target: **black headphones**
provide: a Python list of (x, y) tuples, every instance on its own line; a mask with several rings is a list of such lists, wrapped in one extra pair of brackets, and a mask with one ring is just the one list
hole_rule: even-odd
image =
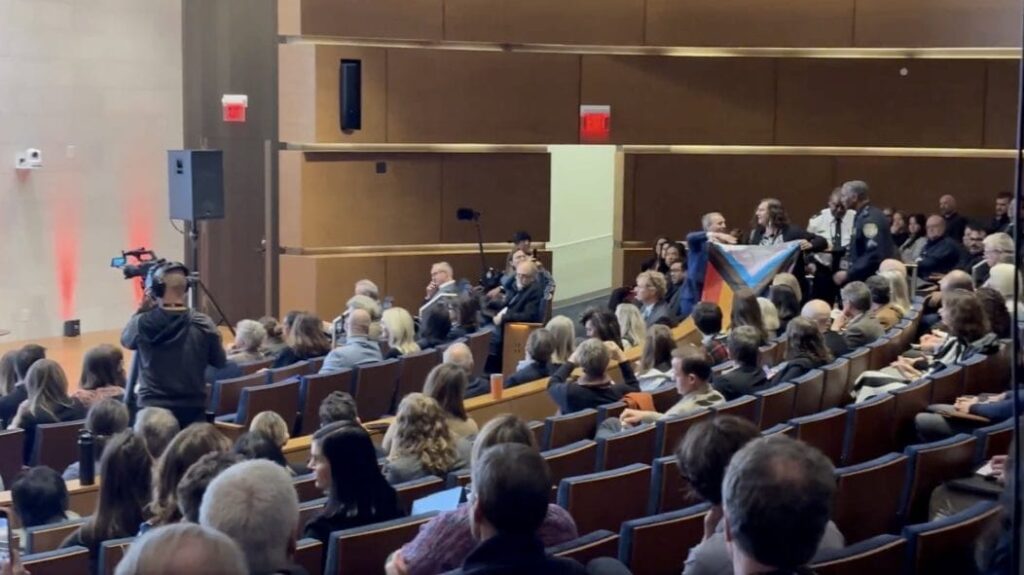
[(186, 292), (192, 285), (192, 280), (189, 269), (182, 263), (178, 262), (165, 262), (154, 267), (147, 276), (145, 284), (145, 288), (146, 292), (157, 298), (163, 298), (166, 290), (166, 284), (164, 278), (168, 273), (177, 272), (183, 273), (187, 277)]

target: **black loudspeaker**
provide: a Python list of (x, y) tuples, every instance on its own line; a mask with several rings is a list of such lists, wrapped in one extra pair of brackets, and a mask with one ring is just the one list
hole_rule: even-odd
[(224, 203), (223, 153), (219, 150), (168, 150), (169, 211), (170, 219), (187, 221), (210, 219), (221, 219), (225, 217)]
[(340, 103), (340, 127), (342, 131), (361, 130), (361, 61), (344, 59), (340, 63), (339, 85)]

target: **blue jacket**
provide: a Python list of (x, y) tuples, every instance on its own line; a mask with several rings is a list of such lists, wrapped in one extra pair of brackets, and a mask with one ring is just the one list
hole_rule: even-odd
[(375, 342), (370, 341), (364, 336), (349, 336), (345, 344), (334, 349), (327, 355), (319, 373), (323, 374), (336, 372), (365, 363), (378, 362), (382, 360), (382, 356), (379, 345)]
[(697, 231), (687, 235), (686, 240), (688, 253), (687, 258), (687, 277), (684, 284), (681, 288), (682, 294), (679, 299), (678, 317), (681, 321), (689, 316), (693, 307), (701, 299), (708, 258), (707, 246), (708, 240), (707, 231)]
[[(1012, 399), (1008, 398), (1004, 400), (987, 403), (980, 403), (972, 405), (968, 410), (972, 414), (987, 418), (994, 422), (1004, 421), (1012, 417), (1013, 410)], [(1016, 393), (1017, 401), (1022, 404), (1022, 409), (1024, 409), (1024, 390), (1018, 390)]]

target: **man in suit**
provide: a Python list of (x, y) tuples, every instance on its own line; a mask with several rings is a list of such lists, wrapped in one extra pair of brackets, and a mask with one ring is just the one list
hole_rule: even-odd
[(735, 368), (714, 378), (712, 382), (713, 387), (723, 395), (727, 401), (764, 389), (768, 386), (768, 380), (766, 375), (759, 365), (759, 351), (760, 335), (753, 326), (740, 326), (732, 329), (728, 337), (728, 346), (730, 359), (737, 364)]
[(516, 269), (516, 281), (511, 292), (507, 294), (504, 307), (493, 317), (493, 330), (487, 367), (488, 372), (499, 371), (502, 350), (503, 330), (502, 325), (507, 322), (524, 322), (537, 323), (543, 321), (545, 311), (543, 287), (537, 279), (538, 273), (538, 265), (529, 259), (520, 263)]
[(968, 221), (966, 229), (963, 238), (963, 249), (960, 261), (957, 267), (962, 270), (971, 273), (976, 265), (980, 264), (984, 259), (984, 241), (987, 236), (987, 232), (984, 226), (980, 223), (976, 221)]
[(842, 314), (837, 317), (833, 323), (832, 329), (842, 334), (850, 348), (855, 349), (868, 344), (883, 336), (884, 331), (880, 323), (870, 315), (871, 305), (871, 296), (870, 291), (865, 283), (858, 281), (854, 281), (843, 287), (840, 294), (843, 303)]
[(843, 184), (840, 189), (840, 197), (843, 204), (847, 209), (855, 211), (853, 237), (850, 242), (845, 264), (846, 268), (835, 273), (833, 277), (835, 284), (840, 286), (852, 281), (862, 281), (877, 272), (881, 262), (896, 253), (896, 248), (892, 239), (889, 223), (882, 212), (870, 204), (868, 185), (862, 181), (850, 181)]
[(676, 261), (669, 265), (668, 282), (668, 291), (666, 296), (671, 310), (675, 314), (679, 308), (679, 303), (683, 292), (682, 288), (686, 279), (685, 262), (681, 261)]
[(701, 221), (703, 230), (688, 234), (686, 239), (688, 255), (687, 260), (687, 274), (677, 313), (679, 320), (689, 317), (693, 307), (701, 298), (708, 258), (708, 242), (718, 242), (728, 244), (736, 244), (736, 238), (728, 234), (724, 216), (716, 211), (702, 215)]
[(1011, 222), (1009, 211), (1010, 204), (1013, 196), (1010, 192), (1003, 191), (996, 196), (994, 215), (986, 231), (990, 234), (1001, 232), (1006, 232)]
[(967, 222), (965, 218), (957, 212), (957, 203), (955, 198), (951, 195), (947, 194), (942, 196), (939, 201), (939, 209), (941, 216), (944, 220), (949, 237), (956, 242), (961, 242), (965, 231)]
[(807, 231), (825, 238), (828, 242), (827, 251), (815, 253), (812, 257), (814, 270), (813, 293), (815, 297), (831, 303), (836, 300), (838, 289), (831, 279), (839, 269), (839, 264), (851, 241), (855, 216), (854, 211), (846, 209), (841, 200), (841, 188), (837, 188), (830, 193), (827, 207), (808, 221)]
[(807, 302), (803, 307), (801, 312), (801, 316), (810, 320), (816, 324), (821, 332), (826, 346), (832, 354), (836, 358), (848, 353), (850, 349), (844, 337), (836, 331), (832, 331), (831, 327), (833, 322), (831, 315), (831, 307), (826, 301), (819, 299), (815, 299)]
[(927, 241), (918, 259), (918, 267), (917, 274), (919, 278), (929, 281), (936, 281), (958, 266), (962, 253), (962, 247), (958, 242), (963, 236), (955, 240), (947, 234), (946, 223), (942, 216), (930, 215), (926, 223), (926, 233)]
[(426, 288), (426, 296), (423, 301), (429, 301), (434, 298), (439, 294), (448, 294), (457, 295), (458, 288), (453, 269), (451, 265), (447, 262), (442, 261), (432, 265), (430, 273), (431, 280)]
[(664, 298), (667, 290), (667, 285), (664, 277), (661, 273), (654, 271), (645, 271), (637, 276), (634, 292), (636, 303), (640, 309), (646, 325), (662, 324), (671, 327), (675, 324), (675, 317), (673, 312)]

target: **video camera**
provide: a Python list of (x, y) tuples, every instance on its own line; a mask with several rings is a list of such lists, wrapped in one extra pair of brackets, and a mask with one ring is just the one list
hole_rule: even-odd
[[(159, 258), (154, 251), (142, 247), (132, 250), (122, 251), (121, 256), (112, 258), (111, 263), (111, 267), (121, 269), (125, 279), (140, 278), (144, 280), (154, 268), (166, 262), (165, 258)], [(129, 258), (133, 258), (135, 263), (129, 263)]]

